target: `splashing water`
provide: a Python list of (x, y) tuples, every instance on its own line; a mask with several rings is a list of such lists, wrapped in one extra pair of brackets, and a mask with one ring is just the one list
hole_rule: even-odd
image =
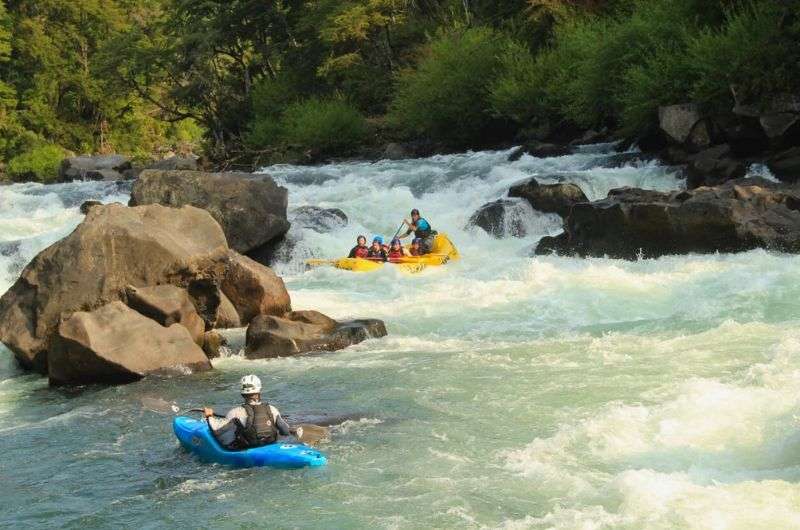
[[(259, 361), (230, 356), (215, 361), (215, 372), (176, 379), (151, 379), (117, 388), (49, 389), (43, 379), (20, 372), (5, 355), (0, 366), (0, 472), (5, 480), (0, 525), (107, 527), (111, 525), (334, 528), (794, 528), (800, 526), (800, 360), (800, 258), (761, 251), (732, 255), (678, 256), (636, 262), (529, 255), (539, 237), (560, 231), (560, 218), (525, 210), (526, 238), (497, 239), (465, 226), (475, 208), (505, 195), (509, 186), (533, 175), (542, 182), (576, 182), (592, 200), (624, 184), (667, 191), (683, 186), (678, 173), (652, 162), (631, 162), (616, 168), (610, 146), (592, 146), (570, 156), (506, 162), (508, 152), (478, 152), (416, 160), (336, 164), (318, 167), (277, 166), (264, 169), (290, 190), (290, 208), (306, 205), (341, 208), (351, 222), (328, 233), (292, 228), (292, 256), (275, 267), (285, 278), (296, 308), (315, 308), (338, 318), (367, 316), (385, 319), (390, 335), (333, 354)], [(142, 400), (158, 398), (185, 408), (205, 404), (223, 408), (236, 399), (237, 379), (250, 371), (261, 375), (270, 398), (286, 414), (348, 417), (323, 448), (331, 463), (326, 469), (295, 472), (227, 469), (199, 464), (179, 449), (170, 432), (169, 418), (142, 407)], [(125, 191), (92, 183), (54, 186), (17, 185), (0, 188), (0, 272), (5, 290), (34, 253), (71, 230), (81, 218), (76, 206), (84, 199), (126, 200)], [(306, 257), (338, 257), (348, 251), (358, 234), (391, 236), (413, 206), (438, 230), (449, 234), (463, 255), (460, 261), (409, 276), (388, 267), (366, 275), (326, 268), (303, 270)]]

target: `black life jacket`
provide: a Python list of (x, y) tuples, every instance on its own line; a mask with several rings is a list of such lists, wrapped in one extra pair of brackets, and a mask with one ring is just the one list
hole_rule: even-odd
[(277, 442), (278, 437), (278, 431), (269, 404), (265, 403), (255, 405), (243, 405), (247, 413), (247, 423), (237, 430), (237, 445), (244, 447), (259, 447)]

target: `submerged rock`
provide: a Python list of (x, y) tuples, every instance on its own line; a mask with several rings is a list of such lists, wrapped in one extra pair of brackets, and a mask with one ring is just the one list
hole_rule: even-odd
[(346, 214), (341, 210), (337, 208), (323, 208), (315, 206), (302, 206), (292, 210), (291, 213), (292, 224), (321, 233), (326, 233), (336, 229), (344, 227), (348, 224), (348, 219)]
[(48, 357), (48, 374), (51, 384), (124, 383), (134, 381), (152, 373), (180, 373), (208, 370), (211, 366), (204, 352), (194, 341), (186, 328), (178, 324), (165, 327), (133, 310), (118, 301), (107, 304), (89, 312), (79, 311), (62, 321)]
[(288, 194), (287, 189), (277, 185), (270, 176), (241, 173), (211, 173), (194, 171), (146, 170), (141, 173), (132, 190), (130, 205), (159, 204), (177, 207), (189, 205), (207, 210), (221, 225), (231, 248), (241, 253), (255, 251), (286, 233), (290, 226), (287, 217)]
[(190, 206), (177, 209), (154, 205), (130, 208), (117, 204), (92, 207), (81, 224), (68, 236), (40, 252), (25, 268), (16, 282), (0, 299), (0, 341), (10, 348), (22, 366), (43, 373), (47, 373), (47, 352), (61, 317), (76, 311), (88, 311), (122, 298), (127, 285), (141, 286), (170, 284), (187, 287), (199, 278), (223, 276), (228, 260), (227, 244), (221, 228), (207, 212)]
[(800, 191), (795, 187), (778, 184), (762, 179), (738, 179), (713, 187), (701, 187), (693, 190), (668, 193), (632, 188), (613, 189), (605, 199), (575, 205), (565, 224), (565, 231), (557, 237), (543, 237), (536, 249), (537, 254), (557, 253), (566, 255), (597, 256), (632, 259), (673, 254), (746, 251), (757, 247), (789, 252), (800, 252)]
[(287, 356), (317, 351), (335, 351), (363, 341), (369, 338), (384, 337), (387, 333), (383, 321), (373, 319), (338, 322), (316, 311), (299, 311), (288, 313), (283, 317), (260, 315), (254, 318), (247, 330), (246, 339), (245, 355), (251, 359)]
[(515, 216), (513, 210), (518, 207), (516, 202), (508, 199), (501, 199), (483, 205), (478, 210), (473, 213), (468, 222), (468, 226), (476, 226), (482, 229), (489, 234), (496, 238), (501, 238), (509, 236), (516, 237), (525, 237), (527, 233), (523, 220), (519, 216)]
[(589, 201), (578, 185), (570, 183), (546, 184), (540, 184), (533, 178), (511, 187), (509, 191), (509, 197), (517, 197), (525, 199), (534, 209), (546, 213), (556, 213), (566, 218), (575, 204)]

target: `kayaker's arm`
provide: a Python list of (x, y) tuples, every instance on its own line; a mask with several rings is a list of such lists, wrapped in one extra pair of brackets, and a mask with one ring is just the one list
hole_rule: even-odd
[(402, 239), (407, 237), (413, 233), (416, 229), (415, 225), (411, 222), (404, 218), (403, 222), (409, 227), (408, 230), (402, 235), (398, 237)]
[(283, 417), (279, 413), (275, 419), (275, 424), (280, 434), (286, 436), (290, 435), (292, 430), (289, 425)]

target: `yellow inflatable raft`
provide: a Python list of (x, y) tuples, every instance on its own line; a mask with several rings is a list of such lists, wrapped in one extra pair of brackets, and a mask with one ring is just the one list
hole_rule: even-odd
[(406, 272), (413, 273), (419, 272), (429, 266), (439, 266), (459, 258), (458, 251), (446, 235), (440, 233), (435, 236), (432, 252), (422, 256), (408, 256), (387, 263), (359, 258), (342, 258), (331, 260), (307, 260), (308, 265), (330, 265), (340, 269), (356, 272), (367, 272), (379, 269), (386, 265), (395, 266)]

